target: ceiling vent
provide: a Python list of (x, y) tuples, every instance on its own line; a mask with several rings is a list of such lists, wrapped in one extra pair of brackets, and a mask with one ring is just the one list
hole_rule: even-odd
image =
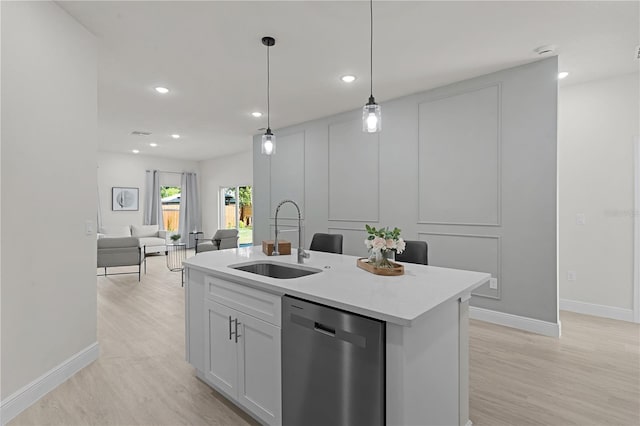
[(555, 53), (557, 46), (553, 45), (544, 45), (534, 49), (534, 52), (538, 54), (539, 55), (549, 55)]
[(138, 136), (150, 136), (151, 134), (151, 132), (137, 131), (133, 131), (132, 130), (131, 135)]

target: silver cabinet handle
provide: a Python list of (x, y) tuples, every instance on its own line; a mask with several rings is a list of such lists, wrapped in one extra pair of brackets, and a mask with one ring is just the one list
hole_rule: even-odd
[(232, 330), (232, 318), (231, 316), (227, 317), (229, 318), (229, 340), (233, 339), (232, 338), (232, 333), (233, 335)]
[(241, 324), (236, 317), (235, 322), (235, 342), (237, 343), (240, 336), (241, 338), (241, 336), (238, 332), (238, 326), (241, 325)]

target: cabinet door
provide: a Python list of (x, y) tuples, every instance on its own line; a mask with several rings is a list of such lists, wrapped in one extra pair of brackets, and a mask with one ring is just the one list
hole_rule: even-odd
[(238, 342), (238, 402), (262, 420), (269, 425), (281, 425), (281, 332), (280, 328), (245, 314), (239, 313), (241, 336)]
[(231, 397), (237, 398), (237, 370), (238, 366), (237, 347), (234, 336), (230, 336), (230, 330), (235, 332), (235, 325), (234, 321), (238, 316), (237, 311), (212, 301), (206, 299), (205, 306), (205, 377)]

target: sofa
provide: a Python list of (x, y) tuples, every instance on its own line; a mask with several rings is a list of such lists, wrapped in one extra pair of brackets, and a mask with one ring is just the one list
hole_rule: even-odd
[(211, 239), (198, 239), (196, 234), (196, 243), (195, 252), (196, 254), (207, 251), (222, 250), (232, 248), (237, 248), (238, 244), (238, 230), (234, 229), (225, 229), (223, 230), (218, 230)]
[(144, 255), (155, 253), (167, 253), (167, 237), (170, 232), (158, 229), (158, 225), (132, 225), (128, 226), (106, 226), (101, 228), (97, 239), (106, 238), (137, 237), (139, 241), (139, 245)]
[[(104, 268), (104, 272), (101, 276), (137, 273), (139, 282), (141, 275), (141, 270), (142, 256), (139, 239), (135, 237), (116, 237), (112, 238), (102, 238), (97, 241), (97, 268)], [(138, 272), (123, 272), (108, 274), (107, 267), (121, 267), (124, 266), (138, 266)]]

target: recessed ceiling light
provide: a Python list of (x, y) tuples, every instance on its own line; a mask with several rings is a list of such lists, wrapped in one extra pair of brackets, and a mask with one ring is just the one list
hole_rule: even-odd
[(565, 72), (567, 71), (563, 72), (559, 72), (558, 75), (558, 79), (562, 79), (566, 78), (569, 74), (569, 72)]
[(149, 146), (153, 147), (157, 147), (159, 145), (156, 143), (149, 143)]
[(341, 80), (346, 83), (350, 83), (354, 82), (357, 78), (356, 76), (352, 75), (345, 75), (341, 77)]
[(253, 112), (250, 114), (254, 117), (258, 118), (262, 116), (263, 114), (260, 112)]
[(155, 90), (159, 93), (163, 94), (167, 94), (169, 91), (169, 89), (164, 87), (155, 87)]
[(133, 148), (132, 153), (137, 154), (140, 152), (138, 149), (134, 149)]
[(171, 134), (171, 137), (174, 139), (179, 139), (181, 136), (178, 134)]

